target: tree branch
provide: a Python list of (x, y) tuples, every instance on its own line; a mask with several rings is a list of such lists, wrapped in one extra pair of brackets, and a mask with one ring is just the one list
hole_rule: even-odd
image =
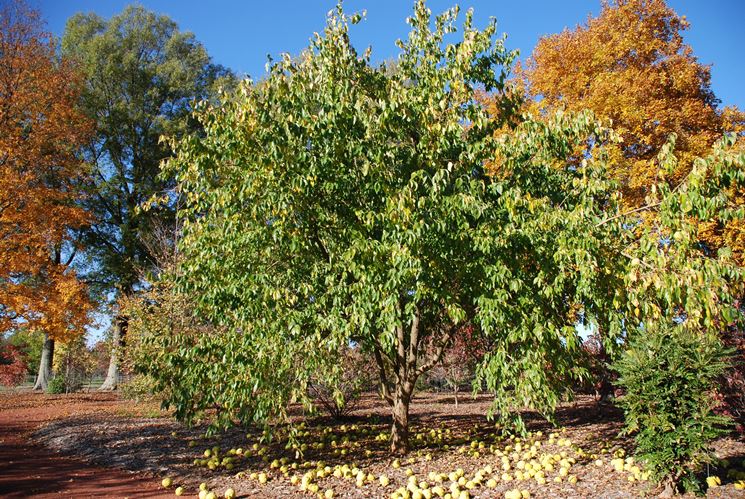
[[(405, 382), (405, 372), (407, 367), (406, 360), (405, 330), (402, 324), (401, 326), (396, 326), (397, 344), (397, 352), (395, 360), (394, 372), (400, 383)], [(397, 316), (399, 320), (402, 320), (402, 313), (400, 301), (396, 301), (396, 306)], [(402, 368), (404, 372), (401, 372)]]
[(603, 220), (596, 225), (597, 228), (607, 223), (622, 217), (636, 213), (644, 211), (653, 209), (657, 207), (661, 204), (662, 201), (648, 205), (643, 206), (626, 212), (609, 217)]
[(391, 405), (393, 404), (393, 400), (388, 379), (386, 373), (384, 360), (381, 352), (382, 348), (377, 338), (374, 338), (374, 346), (373, 350), (375, 359), (378, 366), (379, 374), (381, 385), (381, 393), (385, 400)]
[(407, 372), (414, 372), (416, 368), (417, 354), (419, 340), (420, 318), (420, 313), (418, 307), (415, 306), (415, 314), (410, 329), (408, 350), (407, 355)]
[(439, 345), (435, 347), (435, 351), (433, 355), (415, 370), (417, 377), (430, 369), (440, 362), (445, 351), (451, 344), (454, 339), (457, 328), (456, 324), (452, 324), (447, 332), (444, 340)]

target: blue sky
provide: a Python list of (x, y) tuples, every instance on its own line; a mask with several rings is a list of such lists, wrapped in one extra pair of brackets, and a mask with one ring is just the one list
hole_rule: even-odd
[[(304, 48), (313, 32), (323, 29), (326, 13), (336, 5), (336, 0), (277, 0), (273, 1), (183, 0), (140, 0), (140, 4), (159, 13), (167, 14), (179, 24), (182, 30), (192, 31), (205, 46), (216, 62), (258, 80), (263, 75), (267, 54), (276, 55), (283, 52), (295, 54)], [(735, 105), (745, 109), (745, 53), (741, 47), (745, 36), (745, 0), (667, 0), (679, 14), (686, 15), (692, 26), (684, 36), (702, 63), (712, 65), (712, 87), (724, 105)], [(519, 48), (523, 57), (528, 55), (541, 35), (556, 33), (585, 21), (588, 15), (599, 13), (601, 0), (461, 0), (430, 0), (429, 5), (436, 14), (458, 2), (463, 9), (474, 7), (476, 25), (484, 26), (491, 15), (497, 18), (499, 31), (508, 33), (507, 48)], [(352, 40), (360, 50), (372, 44), (374, 60), (380, 61), (396, 55), (394, 41), (409, 32), (404, 19), (410, 14), (413, 0), (349, 0), (344, 3), (346, 12), (367, 9), (367, 20), (353, 28)], [(67, 18), (78, 11), (95, 12), (103, 17), (108, 17), (121, 11), (131, 1), (107, 0), (30, 0), (44, 15), (52, 32), (61, 36)]]

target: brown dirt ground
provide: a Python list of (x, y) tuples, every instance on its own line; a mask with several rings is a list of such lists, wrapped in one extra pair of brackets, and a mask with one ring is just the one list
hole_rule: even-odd
[(0, 497), (11, 498), (47, 498), (65, 496), (88, 497), (129, 497), (148, 498), (173, 497), (171, 493), (165, 493), (152, 476), (124, 470), (100, 467), (76, 458), (62, 455), (38, 443), (30, 441), (31, 434), (41, 426), (56, 421), (63, 421), (77, 414), (103, 414), (124, 410), (129, 404), (121, 402), (115, 394), (77, 394), (73, 395), (15, 394), (0, 394)]
[[(218, 493), (232, 486), (241, 497), (315, 497), (290, 483), (289, 476), (305, 473), (306, 469), (289, 470), (287, 477), (269, 466), (272, 460), (286, 458), (289, 465), (294, 459), (294, 452), (285, 449), (283, 441), (258, 445), (266, 453), (260, 457), (256, 451), (235, 457), (235, 469), (212, 469), (192, 463), (208, 448), (219, 446), (223, 455), (227, 449), (242, 447), (248, 449), (261, 438), (257, 430), (237, 429), (206, 439), (203, 427), (186, 428), (158, 410), (154, 404), (135, 404), (111, 394), (83, 394), (63, 396), (20, 394), (0, 396), (0, 496), (15, 497), (65, 495), (118, 497), (174, 497), (158, 486), (162, 476), (170, 476), (187, 490), (184, 495), (194, 497), (201, 481)], [(348, 464), (375, 476), (376, 481), (357, 488), (354, 480), (329, 476), (316, 480), (321, 492), (331, 487), (335, 497), (386, 497), (397, 488), (406, 484), (408, 468), (422, 481), (430, 471), (449, 472), (462, 468), (468, 476), (490, 464), (497, 470), (502, 462), (487, 450), (490, 445), (507, 445), (484, 416), (489, 404), (488, 397), (463, 397), (457, 408), (447, 394), (422, 394), (412, 403), (412, 432), (424, 435), (398, 469), (392, 467), (385, 440), (374, 438), (387, 432), (390, 421), (385, 407), (375, 396), (365, 396), (353, 413), (342, 423), (321, 417), (308, 418), (308, 435), (300, 439), (309, 446), (324, 440), (324, 449), (308, 448), (302, 459), (314, 467), (320, 460), (329, 466)], [(511, 488), (529, 489), (532, 497), (557, 498), (617, 498), (655, 496), (660, 492), (647, 482), (628, 482), (628, 473), (615, 473), (608, 463), (617, 449), (633, 450), (630, 442), (617, 436), (622, 423), (619, 412), (607, 409), (601, 412), (590, 397), (580, 397), (574, 402), (561, 405), (557, 416), (563, 431), (555, 429), (535, 414), (525, 413), (531, 431), (543, 431), (541, 452), (565, 452), (574, 457), (580, 447), (587, 453), (570, 469), (580, 480), (575, 484), (553, 482), (551, 473), (547, 485), (540, 486), (534, 481), (499, 483), (496, 488), (473, 488), (472, 497), (501, 497)], [(730, 459), (730, 469), (744, 471), (745, 442), (738, 438), (724, 438), (716, 443), (717, 456)], [(722, 477), (723, 486), (708, 491), (707, 498), (745, 498), (743, 491), (737, 491), (722, 469), (709, 471)], [(426, 442), (426, 434), (432, 429), (451, 430), (445, 440), (451, 449)], [(488, 447), (477, 457), (456, 450), (476, 439)], [(550, 446), (545, 438), (550, 432), (571, 440), (571, 447)], [(269, 481), (263, 485), (249, 475), (266, 471)], [(384, 488), (376, 480), (383, 473), (389, 477), (392, 484)], [(605, 463), (601, 468), (594, 465), (591, 453), (598, 453)]]

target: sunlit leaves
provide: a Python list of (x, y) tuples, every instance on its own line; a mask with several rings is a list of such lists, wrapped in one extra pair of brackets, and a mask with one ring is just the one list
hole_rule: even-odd
[(0, 97), (0, 333), (20, 325), (49, 334), (52, 338), (63, 341), (81, 333), (91, 308), (86, 287), (66, 264), (75, 251), (73, 231), (90, 222), (90, 216), (76, 204), (82, 199), (79, 184), (88, 172), (76, 153), (91, 133), (91, 124), (74, 108), (79, 92), (80, 78), (68, 61), (57, 61), (50, 35), (43, 32), (38, 14), (20, 3), (9, 2), (0, 13), (0, 85), (3, 89)]
[[(483, 262), (473, 241), (489, 209), (487, 181), (481, 167), (490, 153), (494, 123), (474, 99), (474, 87), (501, 89), (512, 56), (493, 40), (494, 23), (481, 32), (472, 27), (470, 13), (466, 16), (461, 43), (444, 44), (445, 34), (456, 30), (454, 10), (434, 19), (425, 5), (419, 2), (410, 21), (412, 33), (401, 45), (401, 55), (391, 67), (371, 67), (368, 54), (361, 55), (348, 43), (347, 19), (340, 10), (332, 11), (323, 34), (312, 37), (309, 48), (297, 57), (284, 57), (273, 65), (266, 79), (258, 83), (244, 82), (237, 99), (217, 108), (204, 104), (198, 114), (206, 135), (187, 138), (178, 145), (178, 157), (167, 166), (178, 174), (184, 199), (183, 277), (179, 283), (199, 300), (207, 319), (231, 329), (221, 342), (238, 333), (255, 352), (240, 363), (251, 372), (257, 396), (288, 400), (314, 371), (322, 370), (340, 346), (354, 340), (367, 349), (377, 348), (392, 360), (401, 345), (395, 331), (409, 327), (416, 312), (422, 315), (422, 344), (448, 341), (442, 331), (451, 321), (464, 322), (473, 317), (474, 286), (480, 286)], [(228, 405), (238, 411), (253, 410), (238, 397)], [(295, 370), (291, 379), (279, 376), (284, 360)], [(236, 396), (229, 390), (218, 397)], [(240, 388), (248, 401), (253, 395)]]
[[(702, 261), (690, 217), (733, 219), (742, 215), (729, 207), (730, 189), (739, 183), (739, 160), (723, 145), (675, 187), (660, 179), (648, 200), (659, 215), (656, 225), (638, 224), (638, 215), (620, 210), (619, 186), (611, 178), (622, 137), (598, 124), (592, 113), (549, 113), (539, 119), (509, 114), (518, 104), (503, 85), (512, 57), (494, 37), (494, 25), (475, 31), (468, 14), (457, 44), (445, 44), (445, 34), (455, 29), (455, 9), (433, 20), (425, 4), (418, 2), (410, 19), (412, 29), (395, 64), (377, 69), (348, 43), (347, 19), (339, 9), (331, 13), (326, 27), (297, 58), (282, 57), (260, 83), (244, 82), (237, 97), (220, 106), (201, 104), (196, 115), (205, 131), (176, 143), (177, 155), (166, 168), (177, 175), (185, 203), (180, 213), (184, 223), (178, 286), (197, 301), (199, 315), (225, 332), (194, 340), (194, 350), (182, 349), (173, 358), (184, 378), (197, 387), (218, 383), (209, 400), (241, 420), (264, 420), (270, 415), (283, 415), (286, 400), (308, 402), (303, 388), (311, 373), (326, 370), (339, 348), (353, 342), (379, 354), (395, 385), (412, 384), (429, 364), (421, 355), (450, 343), (454, 325), (470, 325), (488, 347), (476, 383), (495, 395), (494, 415), (508, 421), (516, 408), (531, 406), (549, 417), (571, 381), (585, 375), (576, 323), (599, 324), (615, 344), (650, 321), (702, 316), (690, 328), (710, 328), (728, 316), (740, 278), (723, 252), (720, 261)], [(172, 400), (185, 418), (197, 409), (185, 384)], [(500, 113), (490, 113), (475, 99), (480, 88), (496, 90)], [(655, 162), (675, 167), (671, 146)], [(219, 356), (233, 356), (230, 371), (217, 366)], [(700, 293), (702, 286), (709, 282), (717, 297)]]

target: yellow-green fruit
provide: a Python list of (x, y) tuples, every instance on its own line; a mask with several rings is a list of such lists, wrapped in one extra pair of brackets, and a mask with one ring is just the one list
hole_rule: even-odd
[(205, 499), (216, 499), (216, 496), (214, 492), (208, 492), (205, 497)]
[(207, 484), (204, 482), (202, 482), (199, 487), (199, 490), (202, 491), (206, 491), (207, 489)]
[(169, 477), (167, 477), (163, 479), (161, 483), (164, 488), (169, 488), (172, 484), (172, 479)]
[(331, 499), (334, 497), (334, 493), (332, 489), (327, 489), (324, 494), (324, 498), (327, 499)]
[(225, 499), (231, 499), (235, 498), (235, 494), (236, 496), (234, 489), (230, 488), (228, 488), (224, 493), (224, 495)]
[(205, 490), (200, 490), (199, 494), (198, 495), (199, 499), (205, 499), (207, 495), (208, 492)]
[(381, 485), (381, 486), (385, 487), (389, 485), (389, 479), (386, 475), (382, 475), (379, 477), (379, 481)]
[(175, 490), (175, 495), (178, 496), (182, 496), (184, 492), (184, 491), (183, 487), (177, 487)]

